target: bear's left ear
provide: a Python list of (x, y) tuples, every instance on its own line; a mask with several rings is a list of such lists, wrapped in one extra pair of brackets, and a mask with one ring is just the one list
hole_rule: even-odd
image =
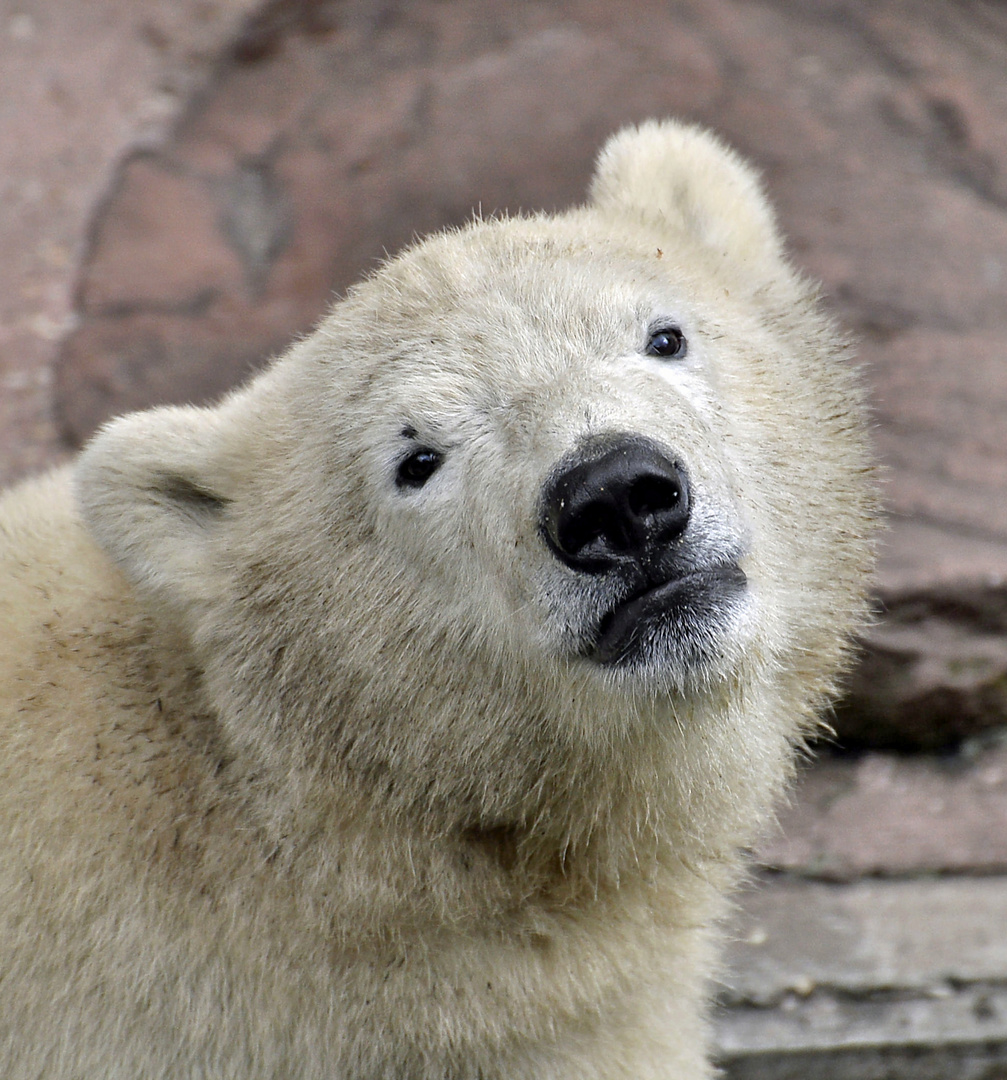
[(104, 427), (83, 450), (75, 467), (74, 480), (79, 509), (90, 532), (136, 587), (177, 611), (184, 612), (209, 599), (212, 589), (212, 549), (222, 518), (231, 499), (228, 471), (223, 466), (226, 450), (225, 426), (218, 409), (190, 407), (165, 407), (123, 416)]
[(775, 275), (783, 267), (782, 244), (773, 215), (754, 170), (712, 134), (699, 127), (671, 121), (652, 121), (624, 129), (612, 137), (600, 152), (589, 198), (599, 210), (631, 215), (666, 237), (683, 232), (717, 255), (730, 259), (731, 266), (754, 281)]

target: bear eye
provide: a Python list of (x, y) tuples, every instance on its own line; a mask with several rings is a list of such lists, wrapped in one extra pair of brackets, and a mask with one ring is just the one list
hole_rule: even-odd
[(673, 326), (656, 329), (650, 334), (645, 351), (647, 355), (663, 358), (681, 358), (685, 356), (687, 347), (686, 339), (679, 328)]
[(396, 486), (400, 488), (421, 488), (426, 482), (440, 466), (443, 460), (443, 455), (438, 451), (424, 447), (416, 450), (400, 463), (397, 470), (395, 480)]

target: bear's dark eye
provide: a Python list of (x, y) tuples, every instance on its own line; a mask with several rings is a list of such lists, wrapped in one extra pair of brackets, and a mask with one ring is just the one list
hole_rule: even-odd
[(420, 448), (413, 452), (399, 464), (396, 474), (395, 481), (397, 488), (421, 488), (440, 466), (443, 460), (443, 455), (438, 451), (428, 448)]
[(664, 327), (650, 333), (645, 351), (647, 355), (663, 358), (681, 358), (685, 356), (687, 345), (686, 339), (678, 327)]

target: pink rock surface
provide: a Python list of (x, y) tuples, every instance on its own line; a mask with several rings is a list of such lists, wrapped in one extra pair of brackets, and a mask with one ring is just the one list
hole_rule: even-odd
[(52, 416), (53, 364), (62, 339), (79, 318), (74, 296), (78, 265), (88, 259), (88, 240), (96, 209), (108, 194), (121, 157), (129, 147), (164, 139), (169, 123), (204, 80), (223, 44), (230, 39), (255, 0), (91, 0), (85, 5), (58, 0), (23, 0), (0, 7), (0, 258), (0, 485), (54, 461), (66, 451)]
[(870, 753), (854, 761), (824, 759), (804, 773), (789, 806), (780, 815), (780, 830), (759, 850), (760, 861), (774, 869), (804, 876), (841, 881), (873, 876), (910, 876), (939, 873), (1007, 874), (1007, 746), (1002, 742), (961, 755), (939, 758)]
[(864, 659), (851, 678), (848, 696), (839, 708), (836, 725), (845, 746), (948, 748), (976, 732), (1003, 727), (1007, 714), (1007, 586), (995, 580), (969, 583), (958, 579), (904, 592), (889, 591), (885, 597), (883, 616), (871, 632)]

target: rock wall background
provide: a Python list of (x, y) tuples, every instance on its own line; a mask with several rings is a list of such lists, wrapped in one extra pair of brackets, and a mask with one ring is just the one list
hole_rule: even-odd
[(60, 459), (111, 414), (148, 404), (215, 397), (311, 326), (331, 297), (413, 236), (483, 211), (563, 207), (581, 198), (598, 144), (619, 124), (655, 115), (681, 115), (713, 126), (760, 166), (799, 264), (821, 280), (834, 315), (858, 341), (870, 384), (891, 520), (878, 588), (882, 616), (837, 722), (847, 745), (941, 747), (1007, 723), (1007, 8), (993, 0), (534, 0), (523, 4), (476, 0), (85, 0), (2, 0), (0, 18), (0, 482)]

